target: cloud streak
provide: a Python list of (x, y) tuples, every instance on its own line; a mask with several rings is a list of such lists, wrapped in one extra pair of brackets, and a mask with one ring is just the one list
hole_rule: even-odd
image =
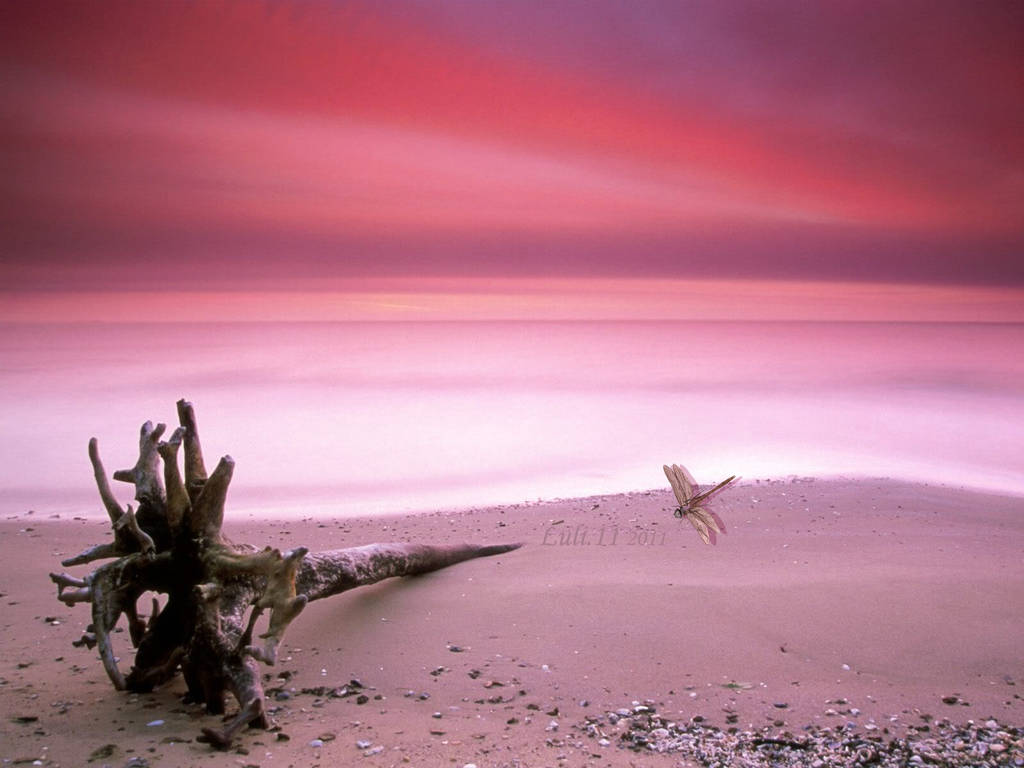
[(1024, 57), (1012, 31), (1022, 15), (1016, 4), (870, 4), (648, 3), (635, 7), (612, 2), (510, 3), (495, 7), (453, 0), (386, 4), (141, 4), (116, 1), (102, 4), (11, 4), (2, 10), (0, 158), (11, 171), (0, 182), (7, 290), (41, 290), (61, 269), (96, 288), (134, 288), (173, 259), (182, 274), (258, 287), (262, 281), (373, 276), (808, 278), (963, 283), (1024, 282), (1018, 256), (1024, 240), (1024, 149), (1021, 137)]

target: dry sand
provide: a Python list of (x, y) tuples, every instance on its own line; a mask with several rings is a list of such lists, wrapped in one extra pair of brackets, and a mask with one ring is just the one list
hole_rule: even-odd
[[(638, 755), (612, 745), (603, 747), (573, 727), (587, 716), (652, 699), (660, 712), (685, 722), (695, 716), (722, 727), (827, 725), (850, 721), (897, 730), (928, 715), (1024, 724), (1024, 503), (1017, 498), (894, 481), (793, 480), (749, 482), (726, 492), (718, 509), (729, 528), (716, 546), (705, 546), (686, 522), (674, 519), (668, 490), (398, 518), (263, 520), (229, 509), (227, 532), (241, 542), (326, 549), (387, 540), (525, 542), (524, 549), (412, 579), (393, 580), (314, 603), (289, 630), (279, 666), (267, 670), (279, 732), (246, 731), (235, 751), (216, 753), (194, 739), (211, 717), (181, 702), (181, 680), (147, 696), (114, 692), (94, 652), (71, 646), (89, 624), (88, 609), (59, 604), (47, 575), (66, 556), (107, 539), (106, 522), (50, 518), (44, 509), (0, 522), (1, 559), (0, 756), (4, 763), (82, 766), (93, 752), (114, 744), (91, 765), (182, 766), (450, 765), (463, 766), (677, 765), (679, 757)], [(368, 702), (307, 692), (341, 687), (354, 677), (365, 686)], [(116, 636), (125, 669), (130, 665), (130, 645), (125, 632)]]

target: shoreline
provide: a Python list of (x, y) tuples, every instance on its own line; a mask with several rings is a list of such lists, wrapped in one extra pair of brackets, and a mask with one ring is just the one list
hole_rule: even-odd
[[(1016, 609), (1024, 595), (1024, 510), (1018, 497), (898, 481), (797, 479), (746, 482), (725, 492), (717, 509), (728, 527), (716, 546), (705, 546), (686, 522), (673, 518), (671, 493), (667, 489), (480, 508), (357, 518), (263, 518), (228, 507), (224, 531), (234, 540), (263, 545), (327, 549), (387, 540), (525, 542), (523, 549), (413, 579), (391, 580), (312, 604), (287, 632), (278, 667), (265, 669), (281, 734), (247, 731), (238, 743), (248, 764), (265, 766), (345, 763), (495, 765), (627, 764), (631, 752), (586, 736), (586, 721), (651, 701), (657, 712), (678, 723), (784, 731), (845, 725), (897, 734), (928, 717), (1024, 724), (1024, 664), (1019, 653), (1024, 620)], [(200, 727), (216, 719), (178, 701), (185, 685), (178, 679), (151, 695), (122, 695), (112, 689), (94, 653), (69, 646), (90, 622), (87, 607), (63, 607), (45, 574), (60, 569), (59, 559), (108, 539), (104, 519), (49, 518), (41, 512), (0, 521), (5, 562), (0, 741), (3, 761), (34, 756), (46, 765), (74, 765), (105, 744), (116, 744), (111, 766), (142, 756), (152, 765), (238, 765), (238, 752), (217, 753), (194, 741)], [(329, 695), (355, 677), (366, 687), (367, 703)], [(115, 639), (128, 666), (131, 653), (124, 632)]]
[[(557, 496), (515, 500), (469, 501), (431, 505), (406, 505), (378, 500), (349, 503), (348, 512), (336, 499), (345, 496), (345, 489), (326, 486), (314, 489), (279, 486), (256, 487), (250, 486), (230, 492), (228, 500), (229, 516), (255, 522), (317, 518), (325, 520), (381, 519), (435, 514), (441, 511), (445, 514), (457, 514), (499, 509), (518, 509), (610, 498), (663, 493), (665, 486), (600, 492), (575, 496)], [(0, 520), (14, 520), (25, 514), (34, 515), (36, 519), (69, 519), (106, 522), (107, 517), (92, 485), (80, 487), (53, 490), (22, 488), (8, 489), (0, 501)], [(777, 477), (741, 477), (733, 484), (734, 488), (805, 482), (910, 485), (952, 493), (970, 493), (1024, 501), (1024, 489), (984, 484), (955, 484), (922, 480), (915, 477), (841, 474), (793, 474)], [(124, 491), (118, 494), (124, 503), (135, 504)]]

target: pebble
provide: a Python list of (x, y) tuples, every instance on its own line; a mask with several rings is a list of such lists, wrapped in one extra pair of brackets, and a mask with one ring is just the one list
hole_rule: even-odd
[(357, 740), (355, 744), (356, 747), (361, 750), (367, 749), (372, 746), (372, 741), (366, 740)]
[(670, 753), (680, 756), (685, 763), (714, 768), (825, 768), (860, 765), (882, 768), (905, 768), (909, 766), (942, 766), (946, 768), (992, 768), (1011, 765), (1021, 768), (1024, 764), (1019, 748), (1024, 746), (1024, 727), (1007, 726), (993, 719), (957, 725), (944, 718), (929, 718), (927, 726), (911, 727), (901, 736), (884, 734), (877, 729), (860, 731), (857, 723), (851, 722), (835, 725), (810, 724), (790, 733), (783, 722), (753, 730), (722, 729), (693, 718), (688, 722), (674, 723), (646, 707), (647, 711), (618, 710), (588, 717), (572, 727), (606, 748), (614, 743), (603, 731), (605, 727), (616, 726), (618, 747), (643, 754)]
[(317, 738), (310, 741), (309, 746), (314, 748), (318, 748), (322, 747), (324, 743), (321, 739)]

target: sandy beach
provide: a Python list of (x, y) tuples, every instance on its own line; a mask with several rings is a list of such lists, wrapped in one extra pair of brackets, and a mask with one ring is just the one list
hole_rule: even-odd
[[(611, 725), (606, 746), (585, 730), (586, 719), (646, 704), (673, 721), (792, 733), (850, 722), (863, 731), (895, 736), (940, 717), (956, 723), (993, 718), (1003, 725), (1024, 725), (1024, 517), (1020, 498), (892, 480), (747, 480), (727, 492), (717, 508), (728, 528), (715, 546), (705, 546), (686, 522), (675, 519), (669, 490), (450, 512), (356, 519), (263, 519), (229, 506), (225, 531), (238, 542), (328, 549), (381, 541), (525, 543), (518, 551), (460, 564), (429, 576), (392, 580), (313, 603), (289, 630), (278, 666), (265, 670), (276, 731), (247, 731), (233, 750), (219, 753), (196, 741), (200, 728), (218, 720), (180, 701), (185, 686), (180, 679), (149, 695), (114, 692), (93, 650), (71, 647), (89, 624), (88, 608), (58, 603), (47, 573), (61, 570), (58, 560), (108, 538), (108, 524), (100, 519), (52, 518), (44, 508), (0, 521), (3, 560), (0, 677), (0, 756), (4, 764), (177, 766), (453, 765), (464, 766), (679, 765), (684, 755), (641, 755), (623, 747)], [(131, 665), (127, 632), (116, 637), (123, 669)], [(1010, 742), (1002, 755), (1010, 766), (1021, 751)]]

